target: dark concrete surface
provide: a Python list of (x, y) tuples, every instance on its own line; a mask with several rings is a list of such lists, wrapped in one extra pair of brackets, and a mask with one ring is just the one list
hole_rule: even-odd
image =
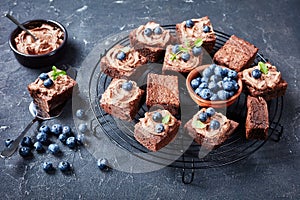
[[(260, 50), (282, 73), (283, 78), (288, 81), (289, 85), (284, 100), (284, 110), (281, 123), (284, 127), (283, 137), (278, 143), (269, 141), (260, 149), (248, 158), (232, 165), (219, 168), (197, 170), (192, 184), (186, 185), (181, 182), (181, 169), (175, 169), (167, 167), (157, 171), (137, 174), (123, 172), (115, 170), (104, 173), (97, 168), (96, 159), (83, 147), (76, 151), (63, 147), (64, 153), (62, 157), (55, 157), (47, 153), (43, 154), (35, 154), (34, 159), (24, 160), (17, 153), (8, 159), (0, 159), (0, 199), (7, 199), (273, 199), (277, 198), (292, 199), (300, 199), (300, 141), (300, 108), (299, 99), (300, 49), (299, 45), (300, 17), (299, 13), (300, 5), (299, 0), (271, 1), (260, 1), (256, 0), (244, 1), (207, 0), (203, 1), (190, 0), (142, 1), (125, 0), (121, 1), (106, 1), (82, 0), (78, 1), (62, 0), (43, 0), (37, 1), (1, 0), (0, 5), (0, 15), (9, 12), (22, 22), (32, 19), (40, 18), (56, 20), (64, 24), (69, 33), (69, 46), (66, 56), (56, 65), (69, 64), (79, 69), (82, 63), (92, 49), (105, 37), (126, 30), (132, 29), (151, 20), (157, 21), (161, 24), (174, 24), (190, 18), (196, 18), (208, 15), (213, 23), (214, 28), (229, 34), (234, 34), (256, 45)], [(8, 38), (10, 33), (16, 26), (7, 19), (1, 16), (0, 21), (0, 128), (0, 149), (4, 149), (4, 141), (8, 138), (15, 138), (32, 118), (28, 111), (28, 105), (31, 100), (26, 89), (27, 84), (33, 81), (44, 70), (36, 70), (25, 68), (18, 63), (8, 45)], [(55, 174), (49, 175), (42, 170), (41, 163), (50, 159), (55, 164), (62, 160), (67, 160), (73, 165), (74, 173), (70, 175), (64, 175), (57, 170)], [(50, 126), (56, 122), (70, 125), (75, 129), (72, 114), (72, 109), (69, 105), (60, 118), (47, 122)], [(34, 136), (35, 125), (28, 134)]]

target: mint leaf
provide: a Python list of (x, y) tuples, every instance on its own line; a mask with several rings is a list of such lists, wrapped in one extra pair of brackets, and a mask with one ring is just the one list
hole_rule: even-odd
[(162, 122), (163, 124), (167, 124), (170, 120), (171, 116), (169, 115), (167, 115), (162, 118)]
[(193, 120), (193, 125), (195, 128), (202, 129), (206, 127), (206, 125), (199, 120), (195, 120), (194, 122)]
[(56, 67), (54, 65), (52, 68), (52, 72), (51, 77), (52, 75), (53, 80), (56, 80), (58, 76), (66, 75), (66, 72), (62, 70), (58, 71)]
[(194, 45), (196, 47), (201, 47), (202, 43), (203, 45), (203, 40), (201, 38), (197, 38), (199, 39), (195, 40)]
[(172, 53), (171, 52), (170, 60), (173, 61), (177, 59), (177, 55)]
[(181, 52), (188, 52), (189, 49), (187, 48), (185, 48), (181, 46), (179, 46), (179, 50), (181, 50), (176, 54), (179, 54)]
[(185, 45), (187, 48), (191, 48), (190, 41), (185, 40), (187, 41), (185, 41)]
[(258, 65), (260, 69), (261, 72), (265, 74), (268, 74), (268, 68), (266, 64), (262, 62), (259, 62)]

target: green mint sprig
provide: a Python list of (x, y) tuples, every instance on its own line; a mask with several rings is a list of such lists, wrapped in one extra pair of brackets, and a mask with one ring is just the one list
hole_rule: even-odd
[(53, 80), (56, 80), (58, 76), (66, 75), (66, 71), (60, 70), (59, 72), (55, 66), (52, 67), (52, 72), (51, 77), (52, 75)]
[(176, 53), (171, 52), (170, 60), (173, 61), (178, 59), (177, 56), (178, 55), (182, 53), (186, 53), (190, 50), (191, 50), (195, 47), (200, 48), (202, 46), (203, 42), (204, 41), (200, 38), (196, 39), (193, 43), (192, 45), (190, 41), (185, 41), (185, 46), (184, 48), (181, 44), (179, 47), (179, 51)]
[(162, 123), (165, 124), (166, 124), (170, 121), (171, 117), (170, 115), (167, 115), (162, 118)]
[(268, 74), (268, 68), (266, 64), (262, 62), (259, 62), (258, 65), (260, 69), (261, 72), (265, 74)]
[(193, 125), (195, 128), (202, 129), (206, 127), (206, 125), (199, 120), (194, 120), (193, 123)]

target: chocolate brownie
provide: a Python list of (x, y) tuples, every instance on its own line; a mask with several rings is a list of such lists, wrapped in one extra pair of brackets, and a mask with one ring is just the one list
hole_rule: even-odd
[(101, 58), (100, 65), (101, 71), (102, 71), (106, 74), (114, 78), (127, 78), (133, 74), (139, 66), (143, 65), (147, 63), (147, 59), (138, 52), (134, 50), (135, 49), (129, 47), (125, 47), (121, 45), (116, 45), (107, 52), (105, 56)]
[(140, 121), (135, 125), (134, 130), (134, 136), (138, 142), (147, 148), (152, 151), (157, 151), (162, 148), (169, 144), (175, 137), (177, 133), (180, 126), (181, 122), (174, 117), (168, 110), (162, 110), (161, 109), (154, 111), (150, 112), (146, 112), (144, 118), (140, 118)]
[[(281, 73), (277, 71), (277, 68), (269, 63), (265, 63), (259, 62), (259, 64), (258, 65), (248, 69), (244, 70), (241, 74), (241, 75), (245, 90), (252, 96), (256, 97), (260, 96), (262, 97), (267, 101), (284, 95), (287, 88), (288, 84), (285, 80), (282, 79)], [(264, 73), (260, 71), (260, 65), (264, 65), (268, 72)], [(257, 73), (259, 74), (254, 74)]]
[(131, 46), (135, 48), (136, 51), (140, 52), (140, 54), (146, 57), (149, 61), (153, 62), (157, 62), (163, 59), (165, 51), (167, 45), (172, 44), (176, 41), (176, 38), (172, 35), (170, 31), (163, 28), (158, 24), (152, 21), (151, 21), (143, 25), (142, 25), (136, 29), (134, 29), (131, 33), (130, 31), (129, 37)]
[(147, 105), (149, 109), (156, 106), (161, 106), (165, 109), (171, 112), (171, 114), (175, 116), (178, 114), (180, 105), (179, 96), (178, 82), (178, 78), (177, 76), (169, 75), (161, 75), (150, 73), (149, 73), (147, 77), (147, 86), (146, 105)]
[(63, 104), (72, 97), (72, 92), (75, 85), (77, 84), (76, 81), (67, 75), (66, 75), (64, 71), (55, 68), (48, 73), (44, 73), (39, 76), (34, 82), (29, 84), (27, 88), (35, 104), (43, 111), (48, 113), (59, 106)]
[(193, 25), (190, 27), (186, 25), (187, 21), (181, 22), (183, 23), (176, 24), (176, 34), (180, 43), (184, 43), (187, 41), (194, 41), (200, 38), (203, 40), (203, 46), (206, 50), (206, 51), (210, 52), (212, 51), (216, 41), (216, 36), (208, 16), (207, 16), (197, 19), (191, 19)]
[(261, 97), (254, 97), (248, 96), (247, 99), (247, 114), (245, 127), (246, 129), (246, 138), (249, 139), (258, 139), (263, 140), (267, 139), (268, 133), (269, 123), (268, 114), (268, 110), (266, 101)]
[(246, 41), (233, 35), (226, 41), (226, 42), (215, 54), (213, 58), (214, 61), (218, 64), (223, 65), (238, 72), (242, 71), (242, 70), (250, 67), (254, 60), (258, 51), (258, 48)]
[[(238, 126), (238, 123), (232, 120), (230, 120), (225, 116), (222, 113), (216, 112), (212, 115), (211, 115), (205, 120), (201, 119), (201, 117), (199, 117), (209, 109), (207, 108), (203, 108), (195, 114), (192, 119), (189, 120), (184, 126), (187, 132), (194, 140), (196, 142), (202, 146), (209, 149), (215, 148), (219, 146), (226, 140), (227, 140), (234, 131)], [(200, 119), (202, 120), (201, 122)]]
[(106, 90), (105, 91), (102, 95), (100, 102), (100, 106), (104, 109), (103, 110), (111, 115), (120, 119), (129, 121), (133, 119), (137, 113), (139, 109), (140, 103), (142, 96), (145, 92), (137, 86), (136, 82), (123, 79), (113, 79)]

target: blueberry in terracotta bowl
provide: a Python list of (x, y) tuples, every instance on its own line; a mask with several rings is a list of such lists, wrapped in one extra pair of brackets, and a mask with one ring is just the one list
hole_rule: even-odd
[(67, 31), (63, 25), (56, 21), (40, 19), (31, 20), (21, 24), (32, 33), (37, 39), (36, 40), (30, 35), (18, 27), (11, 33), (9, 40), (9, 45), (19, 63), (26, 67), (33, 68), (42, 68), (51, 66), (60, 59), (64, 52), (66, 48), (67, 43), (68, 35)]
[(229, 106), (235, 102), (240, 95), (242, 91), (242, 83), (241, 79), (236, 71), (227, 68), (223, 66), (221, 66), (214, 64), (209, 65), (203, 65), (196, 68), (189, 73), (186, 80), (186, 85), (189, 93), (191, 97), (199, 106), (204, 107), (210, 107), (219, 108)]

